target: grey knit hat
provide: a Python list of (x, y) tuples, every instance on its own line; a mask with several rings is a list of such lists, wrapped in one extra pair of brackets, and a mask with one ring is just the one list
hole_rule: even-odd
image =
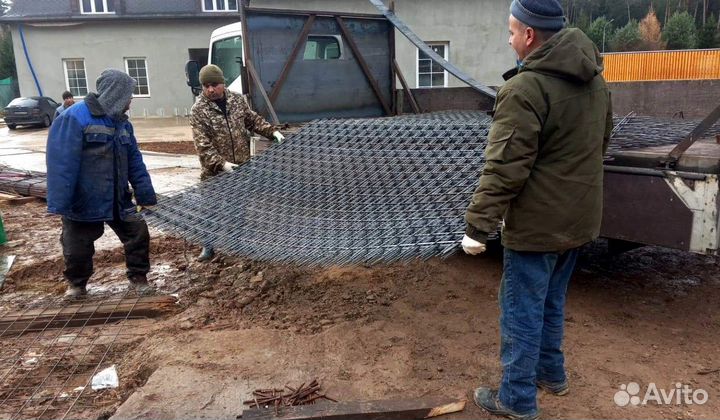
[(107, 115), (117, 117), (123, 114), (126, 107), (130, 102), (137, 82), (127, 74), (119, 70), (111, 69), (105, 69), (96, 80), (97, 98), (98, 101)]
[(558, 0), (513, 0), (510, 9), (511, 15), (526, 25), (535, 29), (557, 31), (563, 29), (565, 25), (565, 18), (562, 6)]

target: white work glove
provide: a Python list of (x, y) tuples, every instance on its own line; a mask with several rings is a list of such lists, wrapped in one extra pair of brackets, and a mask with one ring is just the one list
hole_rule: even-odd
[(223, 166), (222, 170), (225, 172), (232, 172), (236, 170), (239, 166), (239, 165), (229, 162), (226, 161)]
[(272, 135), (273, 139), (277, 144), (281, 144), (284, 142), (285, 138), (280, 131), (274, 131)]
[(473, 255), (478, 255), (486, 251), (486, 244), (481, 243), (473, 239), (466, 235), (465, 235), (461, 243), (463, 249), (466, 254)]

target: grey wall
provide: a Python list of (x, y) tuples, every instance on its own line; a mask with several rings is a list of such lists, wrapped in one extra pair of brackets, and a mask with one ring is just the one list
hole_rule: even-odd
[(627, 83), (609, 83), (612, 94), (613, 110), (616, 115), (625, 115), (633, 111), (640, 115), (667, 117), (677, 116), (681, 111), (685, 118), (704, 118), (716, 107), (720, 104), (720, 80), (698, 80), (694, 81), (631, 82)]
[[(124, 57), (146, 57), (150, 79), (151, 98), (135, 98), (132, 109), (133, 115), (143, 115), (143, 108), (151, 115), (157, 115), (161, 108), (168, 117), (178, 107), (181, 113), (192, 105), (192, 98), (185, 83), (184, 65), (188, 58), (188, 48), (207, 48), (212, 30), (236, 20), (235, 17), (191, 20), (91, 22), (61, 26), (45, 26), (25, 25), (25, 34), (31, 59), (45, 94), (59, 100), (65, 85), (62, 58), (84, 58), (91, 90), (95, 79), (104, 68), (112, 67), (124, 70)], [(507, 42), (507, 14), (510, 0), (396, 0), (396, 13), (425, 41), (450, 42), (450, 60), (485, 85), (498, 85), (502, 83), (500, 75), (514, 64), (514, 56)], [(259, 7), (343, 11), (350, 12), (377, 13), (376, 9), (366, 0), (251, 0), (251, 7)], [(416, 48), (398, 32), (396, 38), (397, 59), (410, 86), (416, 88)], [(13, 37), (21, 95), (36, 95), (37, 91), (24, 56), (17, 31), (17, 25), (13, 25)], [(449, 87), (465, 86), (450, 76)]]
[[(84, 58), (89, 90), (94, 91), (95, 80), (104, 68), (125, 69), (124, 57), (145, 57), (149, 74), (150, 98), (134, 98), (131, 110), (134, 116), (143, 115), (143, 109), (150, 115), (159, 115), (161, 108), (166, 116), (172, 116), (176, 107), (182, 113), (193, 105), (193, 97), (185, 83), (184, 68), (189, 48), (208, 48), (210, 35), (214, 29), (234, 21), (234, 18), (203, 20), (153, 21), (86, 23), (69, 26), (23, 26), (30, 57), (44, 94), (58, 100), (66, 88), (62, 59), (67, 58)], [(38, 95), (37, 90), (24, 55), (17, 28), (14, 24), (13, 37), (21, 96)]]
[[(426, 42), (450, 42), (449, 61), (456, 65), (485, 85), (502, 85), (502, 74), (514, 65), (515, 57), (508, 43), (508, 20), (510, 0), (395, 0), (395, 13), (416, 33)], [(284, 8), (304, 10), (316, 10), (373, 13), (380, 13), (366, 0), (305, 0), (301, 2), (294, 0), (251, 0), (251, 7)], [(398, 62), (410, 86), (415, 88), (417, 84), (416, 68), (417, 48), (396, 31), (396, 53)], [(449, 87), (466, 86), (450, 75)]]

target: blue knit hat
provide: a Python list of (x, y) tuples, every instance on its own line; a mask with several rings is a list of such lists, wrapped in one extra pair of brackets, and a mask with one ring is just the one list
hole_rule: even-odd
[(513, 0), (510, 9), (511, 15), (528, 26), (540, 30), (552, 30), (556, 31), (564, 28), (565, 24), (564, 12), (560, 3), (558, 0)]

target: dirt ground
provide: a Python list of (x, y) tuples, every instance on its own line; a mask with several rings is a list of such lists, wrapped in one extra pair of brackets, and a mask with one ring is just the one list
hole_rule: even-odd
[(151, 142), (139, 143), (139, 148), (143, 151), (150, 151), (174, 154), (184, 154), (193, 155), (197, 153), (194, 142), (190, 141), (177, 141), (170, 142), (167, 141), (163, 142)]
[[(497, 384), (500, 375), (497, 296), (501, 267), (500, 251), (480, 257), (455, 256), (448, 259), (370, 267), (305, 267), (279, 266), (223, 256), (205, 264), (193, 262), (199, 248), (153, 231), (151, 279), (163, 294), (178, 293), (181, 313), (150, 324), (144, 340), (130, 349), (118, 364), (121, 384), (111, 404), (86, 417), (141, 418), (236, 418), (243, 410), (242, 402), (253, 389), (302, 383), (318, 377), (329, 395), (338, 400), (382, 399), (431, 395), (466, 398), (475, 386)], [(716, 418), (720, 410), (720, 313), (720, 261), (716, 258), (646, 247), (615, 257), (607, 257), (603, 242), (585, 248), (569, 290), (565, 346), (571, 393), (564, 398), (538, 393), (545, 418)], [(18, 256), (0, 295), (0, 305), (21, 307), (43, 296), (59, 296), (64, 290), (59, 242), (60, 219), (46, 214), (43, 202), (1, 207), (7, 232), (14, 246), (3, 248), (3, 253)], [(683, 405), (619, 407), (612, 400), (621, 385), (636, 381), (644, 391), (650, 382), (669, 391), (677, 382), (707, 391), (710, 400), (703, 405)], [(119, 243), (109, 230), (97, 245), (96, 272), (88, 288), (92, 296), (115, 295), (125, 290), (123, 258)], [(464, 412), (449, 418), (491, 418), (470, 403)]]

